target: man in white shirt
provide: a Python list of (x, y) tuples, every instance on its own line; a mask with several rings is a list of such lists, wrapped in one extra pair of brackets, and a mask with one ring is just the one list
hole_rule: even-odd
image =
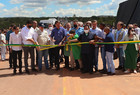
[[(36, 26), (38, 25), (37, 21), (33, 21), (33, 26), (35, 34), (38, 30), (39, 32), (39, 28)], [(36, 66), (38, 66), (38, 53), (36, 49)]]
[[(35, 33), (33, 28), (32, 27), (32, 21), (30, 20), (28, 20), (25, 27), (22, 28), (21, 33), (23, 41), (23, 44), (26, 45), (34, 45), (35, 43), (34, 39), (34, 35)], [(35, 60), (34, 51), (34, 47), (23, 47), (24, 53), (24, 60), (26, 73), (30, 74), (28, 73), (30, 73), (28, 69), (28, 53), (30, 53), (31, 57), (31, 65), (32, 71), (37, 71), (35, 68)]]
[[(98, 36), (101, 37), (102, 37), (102, 33), (101, 28), (100, 30), (97, 26), (97, 22), (98, 24), (97, 20), (93, 20), (95, 21), (92, 21), (92, 29), (89, 30)], [(99, 50), (99, 46), (97, 45), (95, 45), (95, 60), (92, 61), (94, 61), (95, 69), (96, 73), (98, 70), (98, 60)]]
[(1, 43), (0, 44), (4, 45), (2, 46), (1, 47), (1, 60), (4, 61), (5, 59), (6, 48), (5, 43), (6, 45), (6, 36), (4, 34), (4, 29), (0, 30), (2, 31), (0, 35), (0, 41)]
[[(22, 74), (22, 46), (10, 46), (10, 52), (12, 52), (13, 56), (13, 69), (14, 69), (13, 73), (16, 74), (16, 70), (17, 66), (16, 67), (17, 63), (17, 57), (18, 55), (19, 65), (19, 73)], [(10, 36), (9, 44), (20, 44), (21, 45), (22, 44), (22, 40), (21, 33), (19, 31), (19, 27), (15, 26), (13, 28), (15, 32), (11, 33)]]

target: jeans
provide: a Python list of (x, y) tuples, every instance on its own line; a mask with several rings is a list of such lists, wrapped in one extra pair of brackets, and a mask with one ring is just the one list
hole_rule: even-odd
[(117, 48), (117, 53), (119, 60), (119, 67), (124, 67), (124, 60), (125, 62), (124, 56), (124, 52), (123, 48)]
[(98, 69), (98, 59), (99, 51), (99, 47), (95, 47), (95, 68), (96, 72)]
[(108, 72), (115, 73), (115, 66), (113, 60), (113, 53), (109, 52), (106, 52), (106, 60), (108, 67)]
[(14, 72), (16, 72), (17, 64), (17, 57), (19, 61), (19, 71), (22, 71), (22, 50), (18, 51), (16, 51), (12, 50), (13, 58), (13, 64)]
[(35, 56), (34, 51), (34, 47), (23, 47), (24, 53), (24, 58), (25, 70), (28, 71), (28, 53), (30, 53), (31, 59), (31, 66), (32, 70), (35, 69), (35, 58), (34, 54)]
[(44, 57), (44, 61), (46, 69), (50, 68), (49, 67), (48, 62), (48, 50), (44, 50), (42, 51), (38, 51), (38, 64), (39, 70), (42, 70), (42, 57)]
[(106, 57), (105, 59), (106, 56), (105, 47), (101, 47), (101, 55), (103, 63), (103, 70), (106, 70)]

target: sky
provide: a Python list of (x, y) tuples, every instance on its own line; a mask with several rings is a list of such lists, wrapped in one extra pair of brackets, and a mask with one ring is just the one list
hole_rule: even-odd
[(65, 17), (65, 16), (69, 17), (74, 15), (75, 13), (77, 17), (79, 16), (83, 17), (87, 17), (103, 15), (111, 15), (115, 16), (117, 15), (117, 11), (120, 3), (127, 0), (0, 0), (0, 17)]

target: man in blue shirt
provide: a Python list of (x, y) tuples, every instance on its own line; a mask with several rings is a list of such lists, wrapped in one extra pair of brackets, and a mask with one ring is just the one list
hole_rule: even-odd
[[(101, 28), (100, 30), (97, 26), (97, 22), (98, 24), (97, 20), (93, 20), (95, 21), (92, 21), (92, 26), (93, 26), (91, 30), (90, 28), (90, 31), (97, 35), (97, 36), (102, 38), (102, 33)], [(98, 70), (98, 60), (99, 50), (99, 46), (97, 45), (95, 45), (95, 62), (94, 60), (95, 64), (94, 62), (95, 68), (96, 73)]]
[[(103, 46), (105, 46), (106, 60), (106, 62), (108, 66), (108, 70), (107, 70), (109, 75), (115, 75), (115, 66), (113, 60), (114, 48), (114, 44), (106, 44)], [(114, 35), (110, 32), (110, 28), (109, 27), (105, 27), (104, 31), (106, 34), (106, 35), (105, 39), (101, 38), (98, 39), (105, 41), (103, 42), (115, 42), (114, 37)]]
[[(115, 66), (113, 60), (114, 48), (114, 44), (109, 44), (107, 45), (106, 43), (105, 47), (106, 55), (106, 59), (108, 67), (108, 74), (114, 75), (115, 73)], [(106, 37), (104, 41), (105, 42), (114, 42), (115, 40), (114, 39), (114, 35), (110, 32), (110, 28), (108, 27), (107, 26), (104, 30), (106, 33)]]
[[(10, 31), (7, 32), (6, 37), (6, 43), (9, 44), (10, 34), (13, 33), (13, 27), (16, 25), (12, 24), (11, 27)], [(11, 69), (13, 65), (13, 61), (12, 52), (9, 52), (9, 63)], [(5, 47), (8, 49), (6, 50), (10, 50), (9, 46)]]
[[(62, 27), (60, 27), (60, 21), (56, 21), (55, 24), (56, 27), (52, 30), (51, 36), (51, 40), (54, 41), (55, 44), (61, 46), (65, 40), (67, 35), (66, 30)], [(61, 48), (62, 47), (56, 47), (55, 50), (55, 60), (56, 70), (59, 70), (60, 68), (59, 56), (59, 52)]]
[(76, 31), (76, 35), (77, 33), (79, 37), (81, 33), (82, 34), (84, 32), (84, 28), (83, 27), (79, 27), (78, 22), (78, 20), (74, 20), (73, 23), (74, 27), (72, 28)]

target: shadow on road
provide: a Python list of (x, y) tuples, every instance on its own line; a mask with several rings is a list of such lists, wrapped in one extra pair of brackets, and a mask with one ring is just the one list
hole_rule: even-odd
[[(43, 69), (43, 71), (40, 71), (34, 72), (30, 70), (30, 74), (26, 74), (24, 70), (22, 75), (21, 73), (20, 75), (17, 71), (17, 73), (15, 76), (12, 72), (13, 72), (13, 69), (6, 68), (2, 68), (4, 69), (0, 69), (0, 71), (3, 70), (8, 70), (9, 69), (11, 72), (12, 73), (6, 74), (2, 74), (1, 73), (0, 78), (8, 77), (21, 76), (28, 75), (26, 76), (31, 75), (35, 75), (46, 74), (48, 76), (57, 75), (61, 78), (66, 77), (80, 77), (82, 79), (89, 79), (101, 77), (110, 77), (110, 75), (99, 73), (101, 72), (97, 72), (92, 74), (87, 73), (83, 74), (78, 70), (71, 71), (67, 69), (63, 68), (62, 68), (58, 71), (54, 70), (56, 69), (51, 69), (47, 70)], [(113, 76), (117, 76), (126, 75), (126, 76), (129, 74), (125, 74), (121, 71), (116, 71), (116, 75)]]

